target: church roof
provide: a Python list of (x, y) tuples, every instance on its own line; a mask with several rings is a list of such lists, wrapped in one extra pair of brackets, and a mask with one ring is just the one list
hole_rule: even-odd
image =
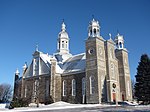
[(64, 72), (63, 71), (64, 75), (66, 73), (78, 72), (82, 72), (85, 71), (85, 60), (86, 58), (85, 53), (83, 53), (81, 54), (75, 55), (70, 58), (67, 60), (66, 61), (64, 64), (63, 68)]
[[(39, 75), (49, 74), (50, 76), (51, 70), (51, 60), (56, 60), (56, 73), (62, 74), (62, 75), (67, 73), (67, 74), (71, 73), (80, 72), (84, 72), (85, 70), (85, 62), (86, 56), (85, 58), (85, 53), (83, 53), (76, 55), (72, 56), (65, 61), (66, 62), (61, 63), (57, 62), (56, 58), (55, 57), (55, 56), (50, 55), (42, 53), (43, 52), (37, 51), (33, 54), (33, 58), (31, 62), (31, 63), (25, 73), (23, 77), (25, 78), (34, 76)], [(37, 69), (39, 69), (37, 73), (37, 75), (34, 71), (35, 67), (34, 62), (35, 64), (35, 57), (39, 59), (37, 63), (39, 68)]]

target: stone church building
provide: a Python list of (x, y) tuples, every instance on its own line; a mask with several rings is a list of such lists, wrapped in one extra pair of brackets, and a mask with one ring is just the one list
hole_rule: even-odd
[(124, 40), (123, 36), (118, 33), (113, 41), (110, 35), (110, 40), (105, 40), (101, 35), (101, 31), (99, 23), (97, 20), (94, 19), (90, 21), (88, 28), (88, 36), (85, 43), (85, 53), (78, 54), (73, 56), (69, 51), (69, 36), (66, 30), (66, 26), (64, 22), (62, 24), (61, 30), (58, 35), (57, 42), (57, 52), (51, 55), (41, 52), (37, 48), (33, 54), (33, 57), (31, 62), (27, 67), (27, 63), (23, 67), (23, 71), (21, 77), (17, 69), (15, 75), (14, 90), (14, 98), (23, 99), (31, 103), (31, 102), (50, 103), (59, 101), (63, 101), (71, 103), (97, 103), (118, 101), (122, 101), (126, 100), (131, 101), (132, 99), (132, 92), (130, 74), (128, 59), (128, 52), (124, 45)]

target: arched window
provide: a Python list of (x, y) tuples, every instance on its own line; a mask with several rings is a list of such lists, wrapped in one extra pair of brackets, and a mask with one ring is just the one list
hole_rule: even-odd
[(62, 48), (64, 48), (64, 41), (62, 41)]
[(72, 81), (72, 96), (75, 96), (76, 94), (76, 82), (74, 78)]
[(94, 76), (90, 76), (89, 80), (90, 78), (90, 94), (94, 94), (95, 92), (95, 81)]
[(68, 48), (68, 44), (66, 40), (66, 50)]
[(123, 47), (121, 42), (119, 42), (119, 47), (122, 48)]
[(82, 95), (85, 95), (86, 88), (86, 84), (84, 76), (82, 79)]
[(97, 29), (97, 32), (99, 32), (99, 29)]
[(94, 34), (96, 34), (96, 29), (94, 27)]
[(91, 28), (90, 33), (92, 36), (92, 30)]
[(65, 79), (63, 82), (63, 96), (66, 96), (67, 92), (67, 83)]

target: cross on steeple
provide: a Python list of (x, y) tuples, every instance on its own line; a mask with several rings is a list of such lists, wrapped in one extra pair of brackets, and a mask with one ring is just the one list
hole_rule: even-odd
[(37, 43), (36, 45), (36, 51), (38, 51), (38, 47), (39, 47)]

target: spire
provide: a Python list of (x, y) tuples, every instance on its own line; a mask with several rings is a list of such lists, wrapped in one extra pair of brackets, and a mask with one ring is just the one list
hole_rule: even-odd
[(64, 22), (64, 20), (63, 18), (62, 26), (61, 30), (65, 32), (66, 30), (66, 26)]

